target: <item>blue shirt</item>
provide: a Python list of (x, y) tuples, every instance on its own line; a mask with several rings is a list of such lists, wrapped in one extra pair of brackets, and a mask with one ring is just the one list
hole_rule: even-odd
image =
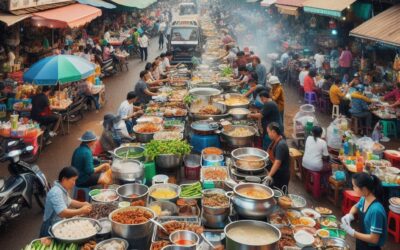
[(266, 83), (267, 71), (265, 66), (261, 64), (259, 64), (255, 67), (255, 71), (257, 75), (258, 79), (258, 83), (264, 86), (266, 86)]
[(46, 198), (44, 216), (44, 221), (51, 220), (52, 224), (62, 219), (62, 218), (58, 216), (62, 211), (68, 208), (71, 203), (71, 199), (66, 189), (63, 187), (61, 185), (58, 181), (56, 181), (51, 189), (48, 193)]
[(367, 102), (362, 99), (358, 98), (354, 98), (353, 95), (351, 101), (351, 106), (350, 110), (349, 110), (351, 114), (356, 114), (365, 112), (369, 112), (369, 107)]
[(385, 244), (387, 237), (387, 218), (385, 210), (381, 203), (375, 200), (368, 208), (366, 212), (363, 212), (365, 200), (363, 196), (356, 205), (359, 211), (359, 215), (361, 216), (360, 220), (362, 221), (362, 233), (367, 234), (375, 233), (380, 235), (378, 243), (376, 245), (370, 244), (368, 245), (373, 246), (377, 246), (381, 247)]
[(76, 182), (76, 185), (79, 186), (87, 181), (89, 178), (94, 172), (93, 155), (91, 150), (87, 145), (83, 143), (76, 149), (75, 150), (72, 157), (71, 165), (77, 169), (79, 173), (79, 176)]

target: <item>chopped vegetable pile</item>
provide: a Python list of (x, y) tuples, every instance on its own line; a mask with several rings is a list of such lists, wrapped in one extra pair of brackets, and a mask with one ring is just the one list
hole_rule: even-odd
[(183, 185), (181, 188), (181, 190), (180, 197), (185, 198), (189, 198), (201, 196), (202, 192), (202, 186), (200, 182), (198, 182), (188, 185)]
[(174, 140), (163, 141), (161, 140), (152, 140), (151, 142), (146, 145), (145, 152), (145, 156), (151, 159), (151, 160), (155, 158), (157, 155), (164, 154), (170, 154), (182, 156), (187, 154), (191, 152), (191, 147), (186, 141)]

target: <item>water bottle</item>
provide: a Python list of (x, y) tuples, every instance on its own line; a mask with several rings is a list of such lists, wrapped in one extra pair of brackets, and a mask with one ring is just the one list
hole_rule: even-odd
[(344, 155), (349, 155), (349, 143), (346, 141), (343, 145)]

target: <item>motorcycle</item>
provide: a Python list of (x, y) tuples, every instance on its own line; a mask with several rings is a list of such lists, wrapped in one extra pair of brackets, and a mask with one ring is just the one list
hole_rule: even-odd
[[(33, 151), (33, 146), (28, 146), (23, 149), (14, 149), (10, 151), (6, 151), (0, 159), (0, 162), (9, 162), (8, 169), (10, 175), (7, 179), (0, 178), (0, 226), (4, 225), (9, 220), (18, 217), (23, 208), (32, 208), (32, 197), (34, 197), (40, 208), (44, 210), (46, 195), (50, 188), (50, 185), (44, 174), (37, 165), (33, 164), (31, 165), (21, 160), (20, 156)], [(18, 147), (19, 141), (12, 141), (8, 143), (8, 148)]]

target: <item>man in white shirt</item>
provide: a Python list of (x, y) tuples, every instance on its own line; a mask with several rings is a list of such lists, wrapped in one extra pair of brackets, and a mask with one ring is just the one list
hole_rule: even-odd
[(315, 55), (314, 57), (316, 69), (319, 71), (322, 69), (324, 61), (325, 61), (325, 57), (322, 52), (323, 51), (318, 51)]
[(121, 119), (125, 121), (125, 124), (129, 134), (133, 134), (133, 130), (134, 122), (132, 118), (133, 118), (137, 117), (143, 114), (143, 112), (140, 107), (137, 107), (133, 105), (137, 100), (137, 97), (134, 91), (130, 91), (127, 95), (127, 99), (121, 103), (119, 108), (118, 110), (118, 114), (121, 118)]
[(299, 78), (300, 86), (302, 86), (303, 88), (304, 84), (304, 80), (307, 75), (308, 75), (310, 67), (311, 66), (307, 64), (302, 70), (299, 74)]
[(148, 56), (148, 52), (149, 40), (147, 36), (143, 33), (142, 33), (138, 39), (140, 52), (141, 56), (141, 61), (147, 61)]
[(161, 23), (159, 25), (159, 30), (158, 31), (162, 33), (165, 33), (166, 27), (166, 22), (165, 21), (161, 21)]

